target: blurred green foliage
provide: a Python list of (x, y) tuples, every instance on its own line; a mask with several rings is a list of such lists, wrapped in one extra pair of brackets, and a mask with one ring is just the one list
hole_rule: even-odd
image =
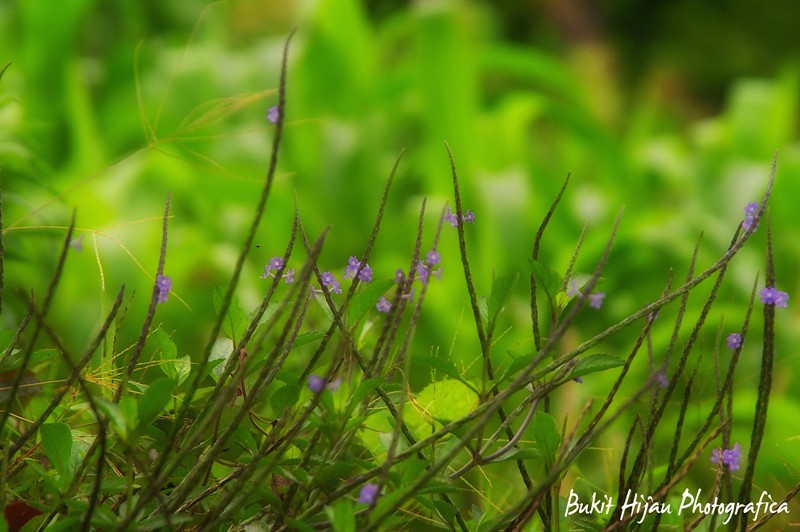
[[(268, 258), (283, 253), (296, 200), (311, 237), (332, 225), (321, 261), (324, 268), (341, 271), (349, 256), (363, 252), (388, 170), (402, 148), (406, 151), (371, 264), (380, 280), (409, 265), (421, 198), (428, 197), (426, 220), (432, 229), (453, 193), (444, 141), (452, 147), (462, 182), (463, 204), (478, 214), (467, 231), (478, 292), (488, 297), (494, 275), (527, 274), (534, 231), (568, 172), (573, 183), (543, 242), (541, 262), (563, 272), (584, 224), (589, 228), (576, 270), (592, 271), (620, 207), (625, 206), (620, 232), (600, 289), (608, 294), (602, 312), (586, 312), (569, 336), (577, 343), (659, 296), (671, 268), (682, 279), (699, 233), (704, 231), (699, 268), (724, 252), (747, 203), (760, 198), (774, 151), (780, 150), (777, 182), (770, 209), (776, 251), (778, 287), (796, 296), (800, 253), (795, 201), (800, 195), (800, 148), (797, 131), (800, 78), (791, 17), (778, 8), (741, 0), (725, 13), (713, 3), (615, 1), (600, 9), (572, 1), (573, 19), (550, 3), (478, 2), (232, 1), (227, 4), (26, 0), (0, 7), (0, 62), (14, 61), (0, 84), (0, 145), (7, 296), (0, 325), (14, 328), (25, 308), (15, 293), (19, 288), (43, 293), (74, 209), (84, 250), (71, 256), (50, 317), (69, 345), (84, 345), (122, 283), (136, 291), (122, 326), (121, 341), (133, 342), (151, 290), (160, 244), (160, 217), (168, 194), (172, 194), (167, 266), (177, 296), (157, 314), (179, 347), (178, 357), (195, 353), (205, 342), (214, 314), (212, 291), (227, 281), (250, 219), (266, 166), (272, 130), (264, 115), (275, 102), (280, 46), (291, 26), (298, 26), (290, 60), (286, 128), (279, 175), (238, 295), (247, 311), (259, 301), (265, 286), (259, 277)], [(415, 342), (417, 353), (451, 352), (465, 369), (479, 356), (453, 234), (445, 225), (441, 245), (445, 277), (431, 288)], [(800, 405), (788, 392), (798, 386), (797, 304), (779, 313), (777, 370), (764, 464), (780, 486), (796, 482), (798, 470), (780, 457), (798, 455), (800, 445), (780, 419), (795, 419)], [(725, 294), (711, 324), (724, 320), (723, 336), (738, 326), (756, 273), (763, 270), (763, 230), (731, 266), (737, 289)], [(520, 282), (500, 327), (495, 353), (532, 348), (525, 282)], [(745, 349), (736, 415), (747, 421), (755, 398), (746, 378), (760, 364), (757, 339)], [(559, 413), (577, 411), (590, 396), (604, 397), (606, 380), (586, 383), (555, 408)], [(665, 327), (654, 330), (654, 357), (670, 338), (669, 311), (664, 312)], [(596, 452), (604, 459), (625, 435), (610, 434)], [(711, 331), (701, 343), (709, 351), (707, 373), (712, 372), (716, 337)], [(623, 357), (631, 346), (620, 341), (604, 350)], [(750, 426), (734, 425), (735, 440), (747, 441)], [(585, 479), (600, 484), (605, 471), (588, 468)], [(429, 380), (424, 367), (412, 377), (420, 388)], [(696, 399), (714, 396), (712, 378)], [(687, 319), (699, 313), (699, 292)], [(424, 249), (433, 241), (432, 230), (426, 230)]]

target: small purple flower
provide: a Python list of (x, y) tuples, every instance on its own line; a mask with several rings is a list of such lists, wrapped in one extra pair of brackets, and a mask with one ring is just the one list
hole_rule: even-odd
[(402, 269), (398, 268), (395, 275), (394, 282), (398, 283), (402, 282), (404, 278), (404, 274)]
[(286, 271), (283, 276), (286, 284), (291, 284), (294, 282), (295, 270), (296, 269), (292, 268), (287, 270)]
[(158, 290), (157, 299), (157, 303), (159, 304), (167, 302), (168, 296), (171, 289), (172, 283), (171, 278), (167, 276), (158, 275), (156, 279), (156, 285)]
[(739, 462), (742, 456), (740, 443), (736, 443), (731, 449), (723, 450), (716, 448), (712, 450), (711, 462), (715, 464), (723, 463), (727, 465), (730, 471), (736, 471), (741, 467)]
[(319, 393), (325, 388), (325, 382), (321, 376), (313, 374), (308, 377), (307, 383), (308, 389), (314, 393)]
[(664, 388), (668, 387), (669, 383), (664, 371), (659, 371), (655, 376), (656, 381), (660, 387)]
[(416, 269), (419, 280), (421, 281), (423, 285), (427, 284), (430, 273), (430, 270), (421, 262), (419, 262)]
[(426, 253), (426, 262), (429, 266), (433, 267), (441, 262), (441, 257), (438, 251), (434, 250), (431, 250)]
[(279, 107), (277, 106), (273, 106), (268, 109), (267, 116), (267, 120), (272, 123), (276, 123), (279, 117), (280, 113)]
[(323, 272), (321, 278), (322, 284), (332, 292), (337, 294), (341, 294), (341, 287), (340, 282), (336, 280), (334, 275), (330, 272)]
[(603, 292), (598, 292), (589, 295), (589, 306), (595, 309), (600, 309), (602, 305), (604, 297), (607, 295)]
[(736, 333), (731, 333), (727, 338), (727, 346), (731, 349), (738, 349), (742, 344), (742, 338), (740, 334)]
[(456, 227), (458, 224), (458, 217), (450, 211), (449, 207), (444, 216), (444, 221), (445, 221), (449, 222), (452, 227)]
[(343, 275), (343, 279), (354, 278), (360, 266), (360, 261), (355, 256), (351, 256), (349, 259)]
[(335, 393), (339, 388), (342, 382), (342, 378), (340, 377), (336, 377), (336, 378), (329, 382), (326, 386), (327, 389)]
[(788, 306), (788, 301), (789, 297), (788, 293), (778, 290), (774, 287), (766, 287), (759, 293), (763, 304), (773, 304), (778, 307), (782, 307), (784, 308)]
[(284, 261), (282, 257), (276, 256), (270, 259), (265, 267), (264, 273), (262, 274), (261, 278), (264, 279), (268, 277), (275, 276), (270, 272), (280, 270), (284, 265)]
[(475, 213), (468, 209), (467, 210), (465, 214), (462, 218), (463, 222), (473, 223), (474, 225)]
[(376, 309), (380, 312), (384, 313), (388, 313), (391, 309), (391, 303), (385, 297), (381, 297), (377, 303), (376, 305)]
[(579, 294), (580, 292), (576, 279), (571, 279), (568, 284), (566, 292), (566, 297), (573, 297)]
[(363, 282), (371, 282), (373, 274), (371, 267), (366, 263), (361, 270), (358, 275), (358, 279)]
[(74, 239), (69, 242), (69, 246), (77, 252), (78, 252), (82, 251), (83, 247), (82, 241), (84, 236), (83, 234), (80, 235)]
[(366, 483), (361, 489), (359, 493), (358, 502), (362, 504), (373, 505), (375, 502), (378, 495), (379, 487), (378, 485), (371, 483)]
[(745, 230), (749, 230), (755, 221), (758, 208), (758, 203), (752, 202), (747, 204), (745, 208), (745, 216), (742, 225)]

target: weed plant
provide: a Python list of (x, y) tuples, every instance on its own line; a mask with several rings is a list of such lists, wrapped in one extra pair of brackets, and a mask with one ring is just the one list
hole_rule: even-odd
[[(370, 265), (401, 156), (391, 169), (365, 247), (337, 271), (322, 270), (320, 258), (332, 230), (310, 235), (297, 205), (285, 249), (264, 265), (264, 297), (256, 309), (243, 309), (236, 291), (267, 211), (284, 132), (287, 73), (287, 39), (276, 106), (268, 114), (275, 127), (269, 167), (229, 283), (212, 297), (218, 317), (201, 353), (189, 355), (172, 341), (170, 323), (158, 319), (158, 310), (174, 302), (169, 267), (170, 198), (165, 199), (160, 251), (147, 313), (137, 338), (120, 337), (130, 297), (122, 287), (94, 336), (81, 353), (70, 351), (48, 317), (61, 278), (80, 242), (74, 237), (74, 215), (45, 293), (3, 292), (1, 297), (22, 299), (28, 310), (16, 327), (0, 336), (1, 436), (0, 500), (8, 529), (87, 530), (604, 530), (780, 527), (789, 520), (789, 505), (800, 485), (767, 501), (754, 481), (765, 430), (775, 363), (774, 323), (789, 300), (775, 276), (768, 208), (776, 167), (774, 162), (760, 201), (749, 204), (738, 227), (731, 227), (728, 251), (707, 266), (700, 265), (701, 237), (685, 272), (669, 274), (660, 296), (651, 301), (642, 294), (639, 310), (574, 346), (564, 338), (581, 314), (602, 311), (605, 294), (599, 290), (621, 219), (619, 214), (591, 273), (575, 271), (584, 242), (602, 238), (586, 227), (566, 264), (547, 264), (539, 257), (550, 219), (569, 190), (567, 177), (531, 240), (528, 273), (495, 276), (485, 298), (476, 290), (469, 230), (482, 218), (461, 200), (456, 155), (445, 145), (452, 173), (452, 204), (441, 211), (433, 228), (426, 224), (427, 201), (421, 200), (414, 247), (396, 271), (374, 271)], [(478, 371), (464, 371), (447, 355), (414, 353), (411, 348), (427, 295), (441, 275), (455, 275), (459, 261), (467, 295)], [(707, 320), (737, 255), (756, 231), (766, 232), (764, 279), (754, 278), (743, 322), (714, 325)], [(748, 441), (732, 439), (735, 373), (744, 344), (762, 343), (757, 399)], [(611, 474), (593, 491), (575, 480), (587, 466), (583, 459), (602, 434), (634, 414), (617, 463), (605, 464)], [(519, 283), (529, 284), (530, 349), (499, 352), (500, 322)], [(615, 376), (605, 400), (587, 402), (564, 417), (553, 406), (600, 371)], [(697, 506), (677, 512), (687, 492), (680, 483), (696, 469), (714, 470), (713, 479), (697, 497)], [(701, 405), (701, 419), (686, 419), (699, 381), (714, 381), (714, 399)], [(624, 357), (598, 352), (601, 342), (623, 333), (634, 339)], [(651, 337), (657, 327), (669, 335), (666, 352), (653, 352)], [(650, 374), (644, 381), (629, 370), (639, 359), (648, 359)], [(432, 381), (414, 391), (410, 375), (422, 367)], [(439, 243), (446, 238), (457, 242), (458, 258), (441, 254)], [(697, 341), (702, 332), (716, 327), (716, 343), (710, 350)], [(701, 358), (713, 357), (715, 374), (702, 374)], [(98, 365), (96, 352), (110, 345), (113, 354)], [(672, 442), (666, 453), (654, 443), (665, 435)], [(502, 477), (503, 490), (486, 487)], [(636, 504), (623, 505), (633, 493)]]

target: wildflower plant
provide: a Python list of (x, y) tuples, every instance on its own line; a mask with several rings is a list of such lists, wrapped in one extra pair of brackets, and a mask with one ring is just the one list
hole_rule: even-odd
[[(218, 313), (201, 352), (188, 354), (172, 341), (168, 319), (156, 320), (182, 286), (179, 275), (166, 276), (170, 198), (163, 214), (160, 251), (147, 313), (129, 348), (119, 349), (118, 321), (128, 319), (123, 286), (81, 355), (69, 352), (47, 314), (76, 242), (74, 218), (66, 233), (44, 297), (23, 295), (28, 310), (15, 331), (1, 337), (0, 367), (10, 374), (0, 420), (3, 454), (0, 494), (4, 508), (35, 515), (33, 526), (89, 530), (247, 530), (259, 527), (280, 530), (413, 530), (420, 526), (457, 530), (598, 529), (644, 523), (641, 529), (688, 525), (692, 520), (616, 506), (604, 514), (572, 516), (565, 494), (577, 486), (583, 462), (611, 427), (618, 427), (632, 410), (636, 413), (603, 490), (622, 502), (628, 492), (651, 494), (654, 501), (667, 502), (690, 473), (700, 474), (723, 499), (749, 502), (765, 431), (775, 359), (775, 310), (789, 306), (789, 294), (776, 289), (771, 233), (765, 213), (775, 176), (775, 162), (761, 203), (750, 203), (724, 254), (703, 270), (699, 263), (699, 240), (682, 282), (669, 273), (660, 294), (638, 293), (640, 309), (603, 329), (582, 331), (583, 339), (575, 342), (575, 327), (585, 317), (606, 317), (604, 303), (619, 300), (612, 286), (599, 291), (622, 217), (618, 215), (589, 273), (575, 272), (586, 239), (599, 238), (593, 228), (583, 228), (568, 264), (549, 264), (539, 253), (550, 222), (568, 189), (567, 177), (531, 240), (528, 270), (483, 277), (473, 271), (471, 230), (485, 218), (463, 204), (455, 156), (448, 145), (454, 202), (437, 213), (435, 227), (426, 226), (427, 199), (421, 201), (414, 243), (408, 245), (406, 263), (384, 272), (371, 260), (402, 154), (391, 168), (366, 245), (346, 260), (333, 261), (324, 253), (333, 228), (312, 235), (297, 205), (285, 248), (252, 271), (262, 290), (259, 305), (244, 309), (236, 291), (253, 258), (254, 239), (267, 210), (284, 132), (288, 39), (284, 49), (277, 103), (267, 114), (275, 129), (266, 178), (228, 284), (209, 297)], [(447, 355), (421, 353), (414, 340), (428, 294), (445, 286), (435, 281), (452, 276), (464, 281), (475, 363), (466, 370)], [(766, 229), (765, 289), (754, 279), (743, 322), (723, 341), (721, 323), (711, 349), (702, 342), (727, 273), (762, 222)], [(751, 319), (758, 295), (763, 306), (763, 342), (753, 419), (733, 418), (735, 370), (755, 332)], [(518, 307), (520, 279), (527, 280), (527, 343), (500, 353), (501, 326), (511, 307)], [(24, 405), (31, 370), (55, 359), (64, 361), (50, 400)], [(88, 368), (101, 344), (114, 350), (115, 387), (105, 391), (90, 381)], [(716, 366), (714, 397), (688, 412), (697, 389), (700, 358), (712, 356)], [(563, 398), (595, 385), (599, 377), (612, 384), (563, 418), (556, 407)], [(482, 481), (493, 478), (507, 482), (502, 500), (491, 501), (480, 492)], [(618, 337), (633, 339), (621, 356), (600, 351), (605, 341)], [(748, 442), (730, 444), (737, 423), (752, 426)], [(662, 353), (651, 348), (657, 325), (670, 337)], [(701, 292), (696, 319), (686, 320), (689, 297)], [(419, 389), (409, 377), (421, 369), (431, 380)], [(668, 434), (669, 452), (656, 451), (655, 441)], [(637, 369), (644, 358), (651, 363), (645, 378)], [(444, 240), (458, 247), (458, 257), (447, 254)], [(745, 527), (749, 516), (737, 513), (736, 522)], [(666, 309), (675, 320), (656, 319)]]

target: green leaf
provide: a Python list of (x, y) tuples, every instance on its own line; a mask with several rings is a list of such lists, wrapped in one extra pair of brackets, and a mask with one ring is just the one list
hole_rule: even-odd
[(367, 283), (365, 289), (353, 297), (347, 311), (348, 316), (352, 322), (359, 321), (370, 308), (374, 307), (383, 294), (394, 285), (394, 281), (390, 279), (384, 280), (374, 281)]
[(352, 393), (348, 403), (348, 407), (351, 405), (355, 406), (361, 402), (365, 397), (371, 393), (383, 382), (383, 378), (372, 378), (361, 381)]
[(556, 296), (559, 291), (563, 283), (561, 276), (555, 270), (543, 265), (534, 259), (529, 259), (532, 273), (535, 279), (546, 293), (552, 310), (554, 310), (556, 300)]
[(412, 358), (414, 362), (418, 362), (440, 371), (446, 375), (464, 384), (477, 394), (478, 390), (473, 385), (463, 378), (458, 370), (452, 362), (445, 358), (429, 355), (416, 355)]
[(73, 472), (71, 467), (70, 458), (72, 452), (73, 438), (72, 432), (69, 426), (64, 423), (50, 423), (41, 425), (40, 432), (42, 443), (45, 453), (61, 477), (70, 478)]
[[(468, 414), (477, 406), (478, 395), (459, 381), (450, 379), (444, 379), (428, 385), (418, 394), (413, 404), (415, 408), (410, 410), (409, 414), (417, 413), (429, 423), (434, 419), (442, 423), (458, 419)], [(411, 414), (408, 419), (411, 420)]]
[(101, 398), (97, 397), (95, 401), (99, 410), (104, 414), (109, 421), (112, 429), (125, 441), (127, 441), (129, 432), (128, 427), (133, 423), (128, 423), (124, 414), (121, 408), (122, 403), (126, 400), (135, 401), (130, 397), (123, 397), (119, 405)]
[(537, 412), (534, 417), (533, 423), (534, 435), (539, 452), (545, 459), (548, 464), (554, 463), (556, 453), (560, 445), (561, 437), (555, 420), (551, 415), (544, 412)]
[(174, 343), (163, 330), (159, 329), (155, 331), (155, 338), (159, 348), (159, 355), (161, 362), (160, 367), (167, 377), (177, 382), (177, 385), (181, 385), (189, 376), (191, 368), (190, 356), (186, 355), (177, 359), (177, 349)]
[[(241, 339), (247, 325), (247, 315), (241, 307), (237, 296), (233, 294), (228, 310), (222, 325), (223, 330), (230, 338)], [(217, 313), (220, 313), (221, 306), (224, 299), (226, 289), (219, 285), (215, 290), (213, 297), (214, 306)]]
[(149, 424), (156, 419), (167, 405), (172, 397), (172, 393), (175, 387), (176, 382), (167, 377), (162, 377), (152, 382), (139, 399), (137, 411), (138, 415), (138, 424), (137, 429), (141, 429)]
[(500, 277), (494, 280), (488, 304), (489, 326), (493, 327), (499, 314), (512, 294), (515, 285), (518, 279), (518, 273), (512, 274)]
[(570, 375), (571, 379), (589, 374), (603, 371), (625, 365), (625, 360), (615, 356), (604, 354), (594, 354), (587, 357), (581, 358), (578, 362)]
[(275, 392), (270, 399), (270, 403), (273, 409), (274, 415), (280, 415), (284, 409), (296, 405), (299, 398), (300, 388), (295, 384), (286, 384)]
[(218, 381), (223, 371), (228, 359), (231, 355), (233, 351), (233, 342), (228, 338), (221, 337), (217, 339), (213, 345), (210, 353), (208, 365), (208, 373), (216, 381)]

